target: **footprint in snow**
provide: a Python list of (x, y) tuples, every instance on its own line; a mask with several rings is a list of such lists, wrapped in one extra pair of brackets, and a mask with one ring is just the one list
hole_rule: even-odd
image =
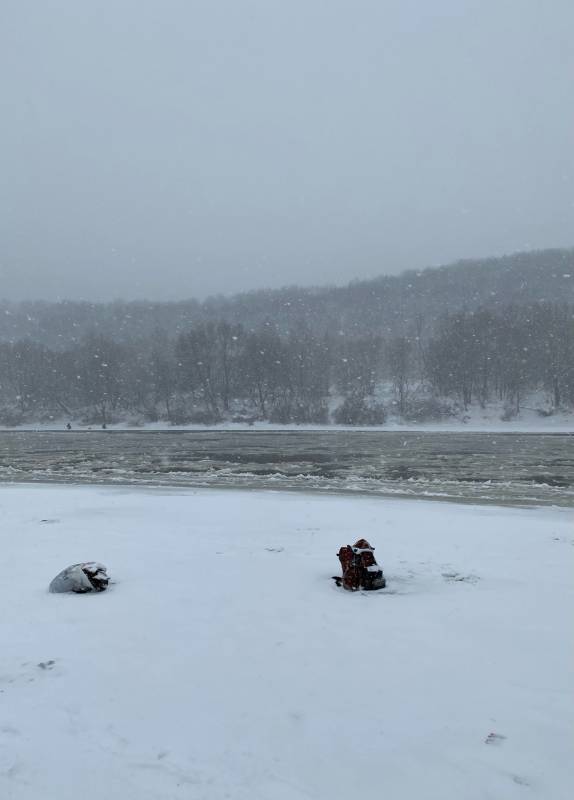
[(485, 744), (492, 745), (500, 745), (507, 737), (504, 735), (493, 732), (488, 734), (485, 740), (484, 739)]
[[(33, 683), (38, 680), (38, 674), (36, 670), (39, 669), (45, 672), (49, 672), (53, 670), (56, 665), (55, 659), (36, 663), (35, 667), (26, 662), (21, 665), (23, 669), (17, 674), (6, 674), (0, 675), (0, 685), (8, 685), (10, 688)], [(0, 688), (0, 692), (4, 693), (4, 688)], [(57, 675), (57, 672), (52, 673)]]
[(462, 582), (466, 583), (475, 584), (480, 580), (479, 576), (473, 574), (465, 575), (455, 572), (443, 572), (442, 576), (446, 582)]
[(20, 731), (16, 728), (10, 725), (3, 725), (0, 729), (0, 733), (5, 735), (17, 737), (21, 735)]
[(519, 785), (524, 786), (530, 786), (530, 782), (525, 778), (521, 776), (517, 775), (511, 775), (513, 782)]

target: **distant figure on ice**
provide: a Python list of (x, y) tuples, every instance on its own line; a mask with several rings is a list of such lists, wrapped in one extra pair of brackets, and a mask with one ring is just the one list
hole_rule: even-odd
[(72, 426), (70, 422), (68, 422), (66, 426), (67, 431), (72, 429)]
[(342, 577), (335, 576), (334, 579), (338, 585), (349, 591), (356, 591), (361, 588), (365, 590), (373, 590), (385, 588), (386, 582), (382, 570), (377, 563), (374, 556), (374, 549), (366, 539), (359, 539), (353, 546), (347, 545), (340, 548), (338, 555), (342, 569)]
[(52, 581), (49, 587), (49, 591), (53, 593), (64, 593), (71, 592), (76, 593), (101, 592), (108, 588), (109, 579), (106, 567), (98, 562), (83, 562), (85, 563), (75, 564), (68, 567), (58, 574)]

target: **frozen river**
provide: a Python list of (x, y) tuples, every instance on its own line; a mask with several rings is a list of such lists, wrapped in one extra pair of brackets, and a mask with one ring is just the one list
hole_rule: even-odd
[(543, 505), (574, 506), (574, 434), (519, 434), (333, 431), (210, 431), (200, 432), (116, 432), (112, 431), (58, 432), (0, 432), (0, 481), (17, 481), (124, 484), (187, 487), (247, 488), (365, 494), (515, 505)]

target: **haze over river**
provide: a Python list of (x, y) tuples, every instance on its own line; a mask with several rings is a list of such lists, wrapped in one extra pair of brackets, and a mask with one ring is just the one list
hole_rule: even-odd
[(161, 486), (307, 490), (328, 493), (348, 493), (516, 505), (541, 505), (574, 506), (574, 434), (529, 434), (354, 431), (204, 431), (180, 432), (116, 431), (51, 432), (13, 431), (0, 433), (0, 481), (126, 484)]

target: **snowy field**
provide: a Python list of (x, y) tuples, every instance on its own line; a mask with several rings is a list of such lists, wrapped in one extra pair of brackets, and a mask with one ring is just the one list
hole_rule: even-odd
[[(211, 800), (330, 800), (385, 797), (402, 800), (508, 800), (515, 798), (570, 798), (574, 707), (573, 642), (573, 518), (571, 512), (548, 509), (520, 510), (408, 501), (272, 493), (4, 485), (0, 489), (3, 578), (0, 584), (0, 799), (5, 800), (170, 800), (176, 798)], [(336, 549), (362, 535), (371, 540), (388, 579), (388, 591), (348, 595), (329, 579), (337, 572)], [(105, 562), (115, 583), (102, 595), (48, 595), (47, 584), (65, 565), (90, 558)]]

